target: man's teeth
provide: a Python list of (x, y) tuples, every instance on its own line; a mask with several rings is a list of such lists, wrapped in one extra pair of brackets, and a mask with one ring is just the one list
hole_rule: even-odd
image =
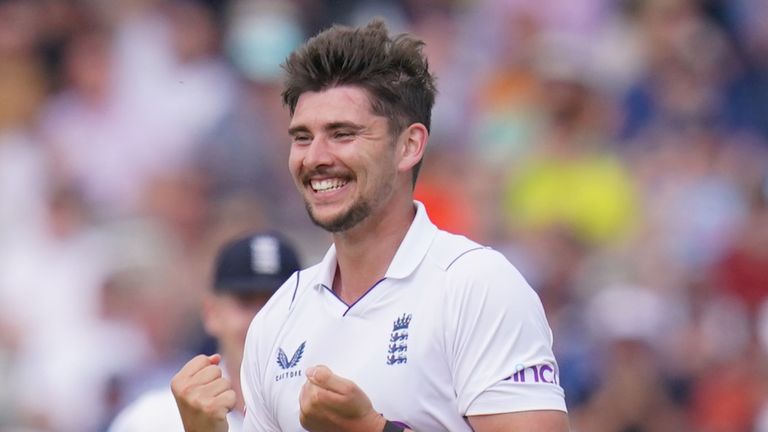
[(311, 181), (311, 186), (314, 191), (319, 192), (325, 192), (341, 188), (348, 182), (340, 179), (324, 179), (326, 180)]

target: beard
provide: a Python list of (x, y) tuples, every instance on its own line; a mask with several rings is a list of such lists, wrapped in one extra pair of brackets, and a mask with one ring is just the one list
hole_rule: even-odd
[(358, 200), (348, 210), (328, 221), (324, 221), (317, 218), (312, 209), (311, 205), (305, 201), (305, 207), (310, 218), (313, 223), (331, 233), (337, 233), (349, 230), (369, 216), (371, 214), (372, 208), (368, 201), (364, 200)]
[[(338, 233), (346, 231), (354, 227), (367, 218), (387, 200), (393, 193), (395, 184), (390, 180), (396, 178), (396, 171), (393, 164), (390, 172), (382, 176), (383, 180), (372, 194), (365, 197), (360, 197), (352, 203), (350, 207), (341, 213), (329, 220), (321, 220), (314, 214), (313, 209), (308, 199), (305, 198), (305, 207), (312, 222), (316, 225), (331, 233)], [(302, 174), (300, 184), (304, 187), (309, 186), (310, 178), (314, 175), (332, 175), (344, 178), (348, 181), (356, 181), (358, 177), (350, 172), (332, 172), (329, 170), (320, 169), (308, 172)]]

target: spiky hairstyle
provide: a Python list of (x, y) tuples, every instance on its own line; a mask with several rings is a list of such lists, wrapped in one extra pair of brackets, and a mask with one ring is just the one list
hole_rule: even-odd
[(368, 91), (373, 113), (388, 118), (391, 132), (396, 135), (413, 123), (422, 123), (429, 131), (436, 90), (434, 76), (430, 73), (427, 60), (422, 51), (423, 42), (406, 34), (390, 37), (383, 21), (377, 19), (362, 27), (354, 28), (336, 25), (316, 35), (291, 54), (282, 66), (287, 74), (282, 95), (284, 103), (293, 115), (300, 95), (308, 91), (320, 91), (337, 86), (348, 85), (358, 86)]

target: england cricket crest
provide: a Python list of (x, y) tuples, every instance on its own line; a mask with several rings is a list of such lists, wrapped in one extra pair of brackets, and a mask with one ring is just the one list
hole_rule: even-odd
[(403, 314), (403, 315), (395, 319), (393, 323), (393, 328), (390, 336), (387, 360), (388, 365), (404, 364), (407, 363), (407, 352), (408, 330), (412, 318), (412, 314)]

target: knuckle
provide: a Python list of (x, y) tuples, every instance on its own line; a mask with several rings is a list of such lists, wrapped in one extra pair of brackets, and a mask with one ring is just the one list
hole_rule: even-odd
[(204, 411), (206, 401), (199, 394), (193, 393), (188, 393), (185, 397), (189, 404), (189, 405), (198, 410)]
[(171, 389), (174, 395), (183, 399), (187, 400), (191, 399), (192, 394), (195, 389), (185, 381), (180, 381), (178, 382), (172, 382)]
[(205, 373), (212, 373), (215, 378), (219, 378), (222, 377), (222, 371), (220, 367), (216, 365), (210, 365), (203, 369), (207, 372)]
[(183, 386), (179, 379), (176, 378), (178, 377), (174, 377), (171, 381), (170, 385), (172, 393), (175, 395), (180, 395)]
[(307, 430), (313, 430), (313, 428), (317, 422), (316, 416), (313, 416), (311, 412), (309, 412), (302, 410), (299, 416), (300, 423), (303, 428)]
[(175, 376), (170, 383), (171, 390), (175, 393), (180, 393), (184, 391), (192, 385), (190, 377), (182, 376)]
[(220, 411), (220, 407), (216, 404), (214, 400), (210, 399), (200, 400), (200, 407), (203, 412), (209, 415), (215, 415)]
[(234, 408), (236, 404), (237, 400), (237, 396), (234, 390), (229, 390), (226, 392), (226, 396), (225, 400), (227, 411), (228, 411)]
[(310, 394), (310, 401), (312, 405), (319, 405), (322, 403), (323, 399), (321, 392), (317, 391), (312, 391)]
[(184, 364), (179, 372), (180, 373), (186, 372), (200, 368), (200, 365), (204, 364), (203, 355), (197, 355)]

